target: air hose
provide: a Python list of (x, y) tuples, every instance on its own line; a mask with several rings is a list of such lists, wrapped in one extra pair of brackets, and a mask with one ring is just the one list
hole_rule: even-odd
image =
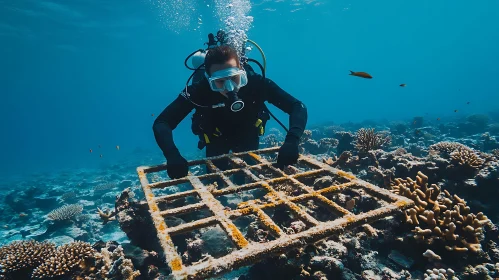
[[(260, 52), (262, 56), (263, 62), (264, 63), (262, 67), (261, 63), (254, 59), (249, 59), (247, 60), (256, 63), (260, 68), (262, 72), (262, 76), (264, 81), (265, 81), (266, 75), (266, 58), (264, 53), (261, 47), (255, 42), (249, 39), (248, 39), (245, 41), (252, 43)], [(267, 109), (268, 112), (273, 119), (281, 125), (286, 132), (286, 133), (290, 132), (288, 130), (283, 123), (272, 114), (268, 108)]]

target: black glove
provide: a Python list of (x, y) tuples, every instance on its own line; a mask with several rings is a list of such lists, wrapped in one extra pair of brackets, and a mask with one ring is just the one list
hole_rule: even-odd
[(298, 147), (299, 143), (299, 138), (293, 135), (287, 135), (285, 140), (283, 144), (280, 148), (278, 154), (277, 162), (277, 166), (282, 167), (293, 164), (297, 163), (297, 160), (299, 156), (299, 151)]
[(167, 172), (168, 176), (172, 179), (176, 179), (181, 178), (187, 176), (188, 172), (188, 167), (187, 160), (179, 154), (178, 150), (169, 155), (167, 159)]

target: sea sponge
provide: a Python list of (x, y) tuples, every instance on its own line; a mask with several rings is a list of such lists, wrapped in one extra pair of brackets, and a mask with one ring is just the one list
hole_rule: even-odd
[(55, 220), (66, 220), (71, 218), (81, 213), (83, 209), (83, 206), (78, 204), (70, 204), (68, 205), (63, 205), (63, 206), (52, 211), (47, 215), (50, 219)]
[(56, 251), (56, 245), (48, 242), (40, 242), (32, 240), (25, 241), (15, 241), (7, 245), (0, 248), (0, 265), (1, 271), (0, 275), (8, 275), (17, 271), (25, 269), (30, 270), (30, 271), (43, 262), (48, 257), (53, 256)]
[(52, 257), (48, 258), (39, 266), (33, 271), (32, 278), (46, 278), (71, 274), (70, 273), (75, 269), (83, 269), (87, 268), (85, 264), (86, 260), (93, 258), (96, 252), (92, 247), (90, 243), (79, 241), (78, 241), (60, 246)]
[(355, 146), (360, 153), (366, 153), (371, 150), (382, 148), (388, 145), (390, 145), (391, 141), (391, 137), (379, 132), (375, 132), (373, 128), (361, 128), (356, 132)]
[(398, 178), (392, 182), (392, 192), (396, 193), (414, 200), (415, 206), (405, 211), (406, 219), (407, 223), (418, 226), (413, 230), (415, 240), (416, 239), (427, 244), (432, 244), (437, 241), (444, 246), (447, 250), (460, 252), (467, 251), (478, 253), (481, 249), (480, 241), (483, 239), (483, 227), (490, 224), (490, 220), (482, 213), (475, 214), (471, 213), (470, 208), (465, 201), (456, 195), (452, 195), (446, 190), (443, 191), (435, 184), (428, 186), (428, 177), (419, 171), (415, 181), (410, 178), (405, 180)]

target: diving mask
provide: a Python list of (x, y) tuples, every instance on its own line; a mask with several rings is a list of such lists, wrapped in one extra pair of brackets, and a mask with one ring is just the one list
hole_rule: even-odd
[(231, 91), (236, 91), (240, 88), (246, 85), (248, 81), (246, 71), (237, 67), (234, 67), (214, 72), (210, 78), (206, 72), (205, 75), (208, 80), (211, 89), (214, 91), (222, 92), (226, 90), (230, 92)]

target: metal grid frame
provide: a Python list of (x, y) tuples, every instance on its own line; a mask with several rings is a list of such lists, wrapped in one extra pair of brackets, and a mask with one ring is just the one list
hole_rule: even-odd
[[(315, 242), (327, 237), (364, 224), (368, 224), (413, 206), (413, 201), (359, 179), (352, 175), (306, 156), (300, 155), (297, 163), (308, 166), (314, 170), (289, 175), (277, 168), (264, 157), (269, 154), (277, 155), (278, 147), (230, 154), (190, 161), (188, 166), (206, 165), (211, 173), (195, 176), (191, 174), (183, 178), (150, 184), (146, 174), (166, 170), (166, 164), (151, 166), (141, 166), (136, 169), (141, 183), (165, 258), (171, 270), (171, 279), (197, 279), (215, 276), (243, 266), (255, 263), (271, 255), (279, 254), (291, 249)], [(210, 258), (205, 261), (187, 266), (182, 263), (182, 259), (176, 250), (171, 237), (173, 235), (211, 226), (217, 224), (222, 228), (237, 249), (220, 258)], [(347, 189), (361, 189), (376, 199), (386, 201), (386, 205), (377, 209), (355, 215), (323, 195), (337, 193)], [(263, 225), (276, 239), (265, 243), (249, 242), (231, 220), (249, 214), (255, 214)], [(215, 197), (263, 187), (273, 199), (272, 203), (258, 204), (251, 200), (245, 203), (243, 208), (227, 210)], [(284, 204), (288, 206), (290, 210), (310, 227), (306, 230), (293, 234), (286, 233), (262, 210)], [(320, 222), (295, 204), (308, 199), (317, 199), (330, 210), (342, 216), (332, 221)], [(172, 227), (167, 227), (164, 217), (188, 213), (207, 207), (213, 216)], [(298, 179), (326, 173), (331, 176), (339, 177), (349, 181), (317, 190), (302, 183)], [(200, 202), (177, 208), (161, 211), (158, 206), (158, 201), (168, 201), (197, 194), (201, 200)], [(194, 189), (169, 195), (157, 197), (153, 194), (153, 189), (169, 187), (189, 182)], [(292, 182), (293, 187), (300, 188), (304, 193), (297, 196), (290, 196), (275, 190), (272, 185), (284, 180)], [(221, 178), (228, 187), (221, 189), (208, 189), (200, 180), (214, 177)], [(255, 182), (237, 186), (228, 178), (231, 174), (241, 171)], [(281, 176), (270, 179), (260, 178), (250, 171), (264, 167)], [(213, 160), (228, 158), (233, 169), (221, 171), (213, 164)], [(252, 158), (257, 163), (249, 165), (241, 158), (247, 156)]]

